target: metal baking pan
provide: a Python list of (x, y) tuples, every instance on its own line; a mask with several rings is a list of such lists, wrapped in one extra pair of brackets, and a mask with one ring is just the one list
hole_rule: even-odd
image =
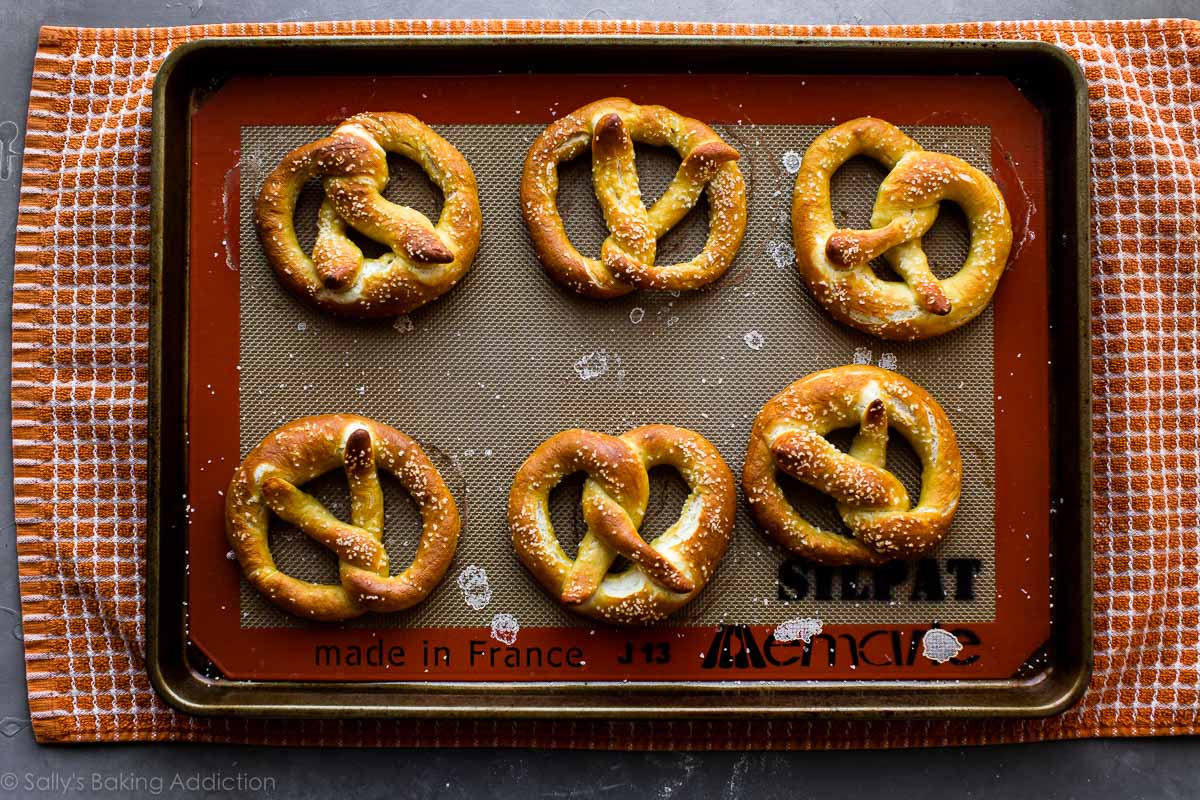
[[(382, 37), (200, 40), (175, 49), (156, 77), (153, 115), (152, 274), (147, 618), (149, 674), (164, 700), (186, 713), (321, 717), (426, 716), (639, 718), (644, 717), (1042, 717), (1066, 709), (1086, 687), (1091, 667), (1091, 520), (1089, 239), (1086, 88), (1077, 64), (1059, 49), (1039, 42), (1005, 42), (667, 37), (605, 38)], [(817, 671), (788, 676), (711, 671), (700, 679), (648, 672), (626, 681), (605, 673), (583, 679), (546, 679), (532, 673), (510, 680), (500, 673), (480, 679), (325, 677), (262, 666), (261, 674), (225, 664), (212, 652), (210, 621), (197, 606), (197, 564), (208, 582), (214, 573), (189, 538), (193, 515), (207, 503), (194, 494), (198, 437), (238, 428), (197, 402), (197, 381), (212, 368), (193, 357), (203, 310), (217, 302), (197, 293), (194, 279), (209, 255), (195, 246), (196, 228), (228, 214), (235, 170), (217, 174), (227, 193), (200, 207), (192, 192), (217, 164), (200, 113), (233, 82), (262, 79), (323, 82), (360, 79), (382, 87), (370, 110), (400, 110), (386, 93), (401, 83), (450, 81), (468, 97), (488, 80), (504, 75), (546, 88), (582, 81), (599, 95), (638, 91), (638, 76), (651, 76), (662, 87), (744, 87), (748, 103), (759, 84), (802, 86), (805, 75), (830, 96), (862, 91), (867, 99), (849, 99), (867, 114), (878, 82), (910, 80), (924, 91), (943, 92), (937, 125), (964, 124), (956, 106), (970, 82), (1003, 79), (1037, 115), (1032, 133), (1042, 169), (1026, 177), (1038, 199), (1037, 275), (1033, 281), (1046, 323), (1037, 325), (1048, 364), (1036, 375), (1047, 390), (1026, 428), (1044, 432), (1045, 480), (1044, 561), (1050, 584), (1040, 590), (1048, 634), (1004, 673), (956, 679), (928, 668), (898, 679), (864, 666), (862, 673)], [(1023, 355), (1010, 350), (1021, 321), (997, 311), (993, 371), (1001, 388), (1001, 348), (1006, 369)], [(707, 660), (727, 667), (729, 648), (753, 630), (747, 625), (710, 625), (701, 635), (714, 639)], [(463, 536), (493, 536), (507, 546), (506, 533), (477, 514), (474, 499)], [(1022, 471), (1012, 452), (982, 455), (1000, 477)], [(309, 635), (304, 628), (267, 628), (254, 634), (284, 642)], [(1012, 547), (1013, 521), (1001, 532), (998, 517), (993, 536), (997, 554)], [(745, 159), (762, 141), (755, 135), (736, 138)], [(629, 633), (632, 648), (663, 634), (652, 630)], [(559, 628), (531, 631), (532, 641), (552, 644)], [(471, 102), (460, 106), (447, 122), (471, 122)], [(816, 106), (800, 115), (813, 124), (830, 119)], [(495, 413), (508, 415), (508, 431), (519, 417), (501, 401)], [(736, 268), (724, 280), (729, 291), (745, 278)], [(201, 550), (211, 551), (222, 534), (214, 528)], [(996, 398), (997, 420), (1013, 409)], [(751, 194), (772, 188), (751, 177)], [(738, 258), (763, 261), (769, 256), (754, 252)], [(781, 580), (780, 597), (798, 588)], [(521, 278), (540, 279), (535, 264)], [(231, 139), (222, 157), (241, 150)], [(829, 638), (830, 671), (837, 645)], [(528, 432), (539, 441), (554, 430)], [(572, 302), (575, 313), (588, 313), (586, 305)], [(485, 202), (485, 248), (490, 223)], [(222, 368), (233, 371), (236, 354)]]

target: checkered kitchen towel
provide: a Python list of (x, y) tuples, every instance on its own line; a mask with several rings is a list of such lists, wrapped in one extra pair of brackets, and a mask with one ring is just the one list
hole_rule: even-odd
[[(154, 30), (43, 29), (36, 57), (25, 146), (13, 300), (13, 424), (17, 531), (29, 698), (33, 728), (40, 741), (192, 740), (321, 745), (494, 746), (625, 748), (812, 748), (959, 744), (1097, 736), (1176, 734), (1198, 732), (1197, 460), (1198, 211), (1200, 189), (1200, 23), (1177, 20), (1121, 22), (1026, 22), (900, 27), (810, 27), (632, 22), (420, 21), (216, 25)], [(1095, 673), (1080, 705), (1057, 718), (1039, 721), (584, 723), (461, 721), (282, 722), (190, 718), (165, 707), (148, 683), (144, 667), (144, 551), (150, 130), (151, 85), (164, 56), (176, 45), (201, 36), (443, 34), (667, 34), (1045, 39), (1065, 49), (1082, 63), (1090, 85), (1094, 244), (1092, 277), (1095, 482)]]

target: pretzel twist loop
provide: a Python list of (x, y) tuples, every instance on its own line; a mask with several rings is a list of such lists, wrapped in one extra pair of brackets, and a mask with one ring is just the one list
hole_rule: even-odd
[[(733, 476), (721, 456), (707, 440), (692, 431), (665, 425), (650, 425), (616, 437), (579, 429), (566, 430), (545, 441), (529, 456), (515, 476), (510, 495), (508, 516), (514, 547), (520, 560), (551, 595), (583, 615), (615, 623), (635, 623), (661, 619), (691, 601), (709, 580), (729, 542), (734, 522), (736, 498)], [(691, 488), (679, 519), (661, 535), (647, 543), (638, 532), (649, 500), (648, 470), (659, 465), (674, 466)], [(582, 501), (586, 531), (574, 560), (564, 552), (550, 521), (549, 493), (565, 476), (580, 471), (587, 472)], [(618, 556), (629, 560), (631, 567), (614, 575), (608, 572)]]
[[(265, 180), (256, 204), (256, 220), (265, 254), (283, 285), (298, 296), (331, 313), (357, 317), (385, 317), (406, 313), (444, 294), (468, 271), (478, 250), (482, 221), (474, 173), (457, 149), (416, 118), (404, 113), (361, 113), (344, 121), (327, 137), (291, 151)], [(416, 162), (444, 194), (442, 210), (436, 226), (416, 209), (391, 203), (381, 195), (390, 178), (386, 158), (388, 152), (400, 154)], [(294, 226), (294, 212), (301, 189), (313, 177), (322, 177), (325, 196), (318, 212), (317, 234), (311, 257), (300, 246)], [(366, 258), (359, 247), (347, 234), (349, 228), (389, 248), (380, 258)]]
[[(952, 155), (926, 151), (892, 124), (866, 116), (845, 123), (820, 134), (806, 152), (796, 179), (792, 209), (793, 236), (798, 268), (816, 299), (836, 318), (849, 325), (885, 339), (906, 340), (923, 339), (943, 334), (968, 322), (984, 310), (994, 293), (1008, 259), (1012, 241), (1011, 223), (1003, 196), (989, 176)], [(866, 154), (891, 170), (879, 187), (869, 230), (838, 229), (834, 221), (830, 195), (830, 178), (848, 159)], [(933, 226), (942, 200), (958, 203), (967, 217), (971, 238), (968, 256), (959, 271), (944, 280), (933, 275), (920, 238)], [(883, 281), (875, 275), (868, 262), (882, 255), (903, 281)]]
[[(930, 394), (898, 374), (871, 366), (846, 366), (811, 374), (792, 384), (763, 407), (753, 425), (743, 473), (743, 487), (755, 519), (764, 530), (790, 552), (826, 565), (877, 564), (896, 558), (914, 558), (932, 549), (950, 528), (960, 497), (962, 466), (954, 432), (943, 409)], [(791, 505), (777, 481), (776, 468), (836, 499), (840, 515), (855, 538), (819, 529), (805, 520)], [(885, 468), (889, 427), (907, 439), (922, 462), (922, 490), (914, 506), (901, 482)], [(859, 429), (848, 452), (843, 452), (825, 438), (830, 431), (857, 425)]]
[[(367, 611), (386, 612), (406, 609), (422, 601), (440, 581), (453, 559), (461, 523), (454, 499), (438, 471), (417, 443), (393, 428), (359, 416), (339, 414), (302, 418), (275, 430), (250, 452), (234, 474), (226, 496), (226, 536), (249, 581), (272, 603), (295, 616), (326, 621), (348, 620)], [(269, 519), (272, 512), (339, 556), (339, 585), (314, 584), (279, 572), (269, 548)], [(402, 572), (391, 576), (382, 540), (384, 517), (382, 492), (377, 471), (380, 467), (394, 476), (406, 488), (420, 509), (424, 526), (413, 563)], [(348, 524), (331, 515), (320, 502), (297, 487), (340, 466), (345, 471), (350, 487), (351, 520)]]
[[(746, 226), (745, 182), (736, 162), (740, 155), (708, 126), (661, 106), (639, 106), (624, 98), (607, 98), (585, 106), (551, 124), (532, 144), (526, 158), (521, 185), (522, 212), (538, 256), (549, 275), (562, 285), (592, 298), (613, 298), (637, 289), (690, 290), (712, 283), (728, 270), (739, 248)], [(600, 260), (584, 256), (570, 242), (557, 207), (558, 164), (575, 158), (590, 147), (592, 152), (593, 185), (611, 235), (603, 242)], [(703, 191), (708, 195), (709, 233), (704, 249), (691, 261), (669, 265), (655, 265), (657, 241), (682, 220), (697, 203)], [(648, 210), (642, 200), (635, 162), (634, 142), (673, 147), (683, 160), (669, 187)]]

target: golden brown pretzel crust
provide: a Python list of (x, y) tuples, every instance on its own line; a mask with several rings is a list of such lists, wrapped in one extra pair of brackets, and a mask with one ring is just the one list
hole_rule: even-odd
[[(987, 306), (1003, 273), (1011, 247), (1012, 227), (1002, 194), (987, 175), (954, 156), (926, 151), (890, 123), (864, 116), (821, 133), (806, 152), (795, 185), (792, 209), (793, 236), (798, 267), (812, 294), (833, 316), (848, 325), (886, 339), (905, 340), (923, 339), (946, 333), (973, 319)], [(839, 230), (834, 222), (830, 198), (830, 178), (843, 163), (858, 155), (867, 155), (890, 169), (879, 189), (869, 231)], [(972, 233), (969, 254), (962, 268), (954, 275), (941, 281), (931, 272), (919, 238), (933, 225), (942, 199), (961, 205)], [(881, 281), (867, 263), (882, 254), (903, 281)]]
[[(516, 474), (510, 494), (508, 518), (514, 547), (523, 564), (551, 595), (579, 613), (612, 623), (641, 623), (663, 618), (692, 600), (707, 582), (729, 543), (734, 521), (736, 495), (733, 476), (721, 456), (707, 440), (694, 432), (664, 424), (638, 428), (618, 437), (578, 429), (566, 430), (545, 441), (531, 454)], [(648, 469), (664, 464), (676, 467), (692, 489), (679, 520), (653, 541), (646, 543), (638, 533), (649, 496)], [(582, 500), (587, 529), (574, 560), (564, 553), (551, 524), (548, 503), (549, 493), (565, 476), (580, 471), (588, 473)], [(619, 574), (607, 574), (618, 555), (627, 558), (632, 566)]]
[[(432, 301), (452, 288), (471, 266), (479, 246), (482, 220), (474, 173), (457, 149), (413, 116), (396, 113), (361, 113), (340, 124), (330, 136), (291, 151), (265, 180), (256, 204), (256, 220), (265, 254), (281, 283), (294, 294), (331, 313), (358, 318), (397, 316)], [(445, 195), (442, 210), (436, 227), (419, 211), (387, 201), (381, 193), (388, 180), (386, 153), (398, 153), (418, 163)], [(297, 241), (293, 218), (297, 199), (306, 181), (322, 175), (325, 195), (318, 217), (318, 231), (311, 258)], [(367, 259), (346, 233), (348, 226), (390, 248), (381, 258)]]
[[(743, 473), (743, 487), (756, 521), (769, 535), (793, 553), (827, 565), (876, 564), (895, 558), (913, 558), (931, 550), (943, 537), (952, 523), (960, 495), (962, 466), (954, 432), (945, 413), (933, 397), (901, 375), (871, 366), (846, 366), (810, 374), (786, 388), (763, 407), (753, 425)], [(838, 511), (856, 538), (850, 538), (816, 528), (802, 518), (790, 504), (777, 481), (777, 468), (839, 500)], [(902, 484), (885, 468), (888, 427), (899, 431), (910, 443), (923, 464), (921, 495), (913, 507)], [(830, 431), (857, 425), (860, 429), (848, 453), (843, 453), (824, 438)]]
[[(568, 288), (593, 298), (610, 298), (627, 294), (636, 288), (668, 290), (696, 289), (717, 280), (730, 267), (743, 237), (746, 223), (745, 183), (736, 163), (739, 154), (703, 122), (682, 116), (662, 106), (639, 106), (624, 98), (608, 98), (591, 103), (552, 123), (533, 143), (527, 155), (521, 185), (522, 212), (539, 259), (552, 278)], [(558, 164), (576, 157), (590, 147), (593, 159), (593, 183), (611, 234), (603, 244), (600, 259), (582, 256), (569, 240), (557, 208)], [(689, 262), (665, 266), (655, 265), (656, 243), (694, 207), (702, 191), (707, 191), (710, 224), (707, 242), (699, 255)], [(638, 185), (633, 146), (634, 141), (674, 148), (683, 160), (672, 183), (650, 209), (644, 206)]]
[[(369, 611), (396, 611), (415, 605), (429, 594), (448, 570), (454, 554), (461, 525), (456, 503), (436, 468), (416, 442), (393, 428), (357, 415), (339, 414), (301, 418), (276, 429), (248, 454), (233, 476), (226, 497), (226, 535), (249, 581), (271, 602), (295, 616), (328, 621), (345, 620)], [(314, 584), (285, 575), (277, 569), (269, 549), (268, 524), (272, 511), (339, 555), (339, 585)], [(382, 542), (384, 504), (375, 468), (382, 468), (398, 479), (418, 504), (424, 525), (414, 561), (408, 569), (391, 576)], [(350, 485), (352, 521), (348, 524), (333, 517), (316, 500), (297, 488), (326, 472), (343, 467)]]

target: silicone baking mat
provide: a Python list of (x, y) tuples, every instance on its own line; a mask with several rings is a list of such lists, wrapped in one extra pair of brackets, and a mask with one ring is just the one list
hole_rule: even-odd
[[(509, 545), (505, 514), (511, 477), (539, 441), (564, 428), (584, 427), (616, 434), (639, 425), (662, 422), (697, 430), (712, 442), (739, 476), (752, 419), (765, 401), (797, 378), (817, 370), (854, 362), (877, 363), (905, 374), (939, 398), (955, 427), (964, 461), (963, 496), (950, 535), (923, 562), (881, 568), (892, 589), (874, 593), (871, 570), (832, 572), (829, 591), (817, 591), (814, 568), (787, 556), (756, 528), (743, 504), (728, 552), (706, 590), (669, 622), (673, 625), (777, 624), (799, 616), (834, 623), (989, 622), (994, 609), (992, 311), (951, 335), (923, 343), (887, 343), (837, 324), (797, 286), (790, 240), (790, 197), (801, 155), (822, 125), (718, 125), (718, 132), (739, 149), (749, 197), (747, 234), (729, 274), (703, 292), (637, 293), (609, 302), (589, 301), (561, 288), (542, 274), (515, 201), (525, 153), (543, 125), (444, 125), (437, 130), (463, 153), (477, 175), (485, 229), (481, 251), (467, 279), (447, 296), (395, 322), (362, 324), (335, 319), (300, 304), (277, 284), (254, 230), (254, 202), (264, 177), (290, 149), (328, 134), (328, 126), (249, 126), (242, 129), (240, 147), (240, 436), (243, 455), (279, 424), (309, 414), (353, 411), (398, 427), (437, 451), (467, 513), (452, 572), (428, 600), (409, 612), (360, 617), (357, 626), (433, 628), (485, 626), (498, 611), (534, 627), (595, 626), (554, 602), (524, 571)], [(598, 253), (607, 229), (591, 186), (590, 159), (581, 156), (563, 169), (559, 205), (572, 239), (583, 252)], [(882, 169), (865, 158), (838, 172), (833, 185), (835, 217), (844, 227), (866, 228)], [(309, 580), (336, 583), (336, 558), (299, 532), (279, 525), (271, 545), (280, 570)], [(913, 126), (907, 131), (927, 148), (957, 155), (990, 172), (991, 130), (981, 126)], [(394, 565), (410, 563), (420, 528), (414, 507), (393, 483), (384, 540)], [(951, 273), (965, 259), (969, 235), (950, 206), (924, 241), (936, 270)], [(415, 164), (393, 157), (388, 195), (435, 218), (441, 200)], [(650, 512), (641, 532), (649, 540), (677, 519), (687, 492), (668, 470), (656, 470)], [(704, 244), (708, 218), (703, 203), (662, 241), (658, 261), (689, 261)], [(651, 205), (673, 176), (679, 160), (669, 149), (639, 147), (637, 163), (644, 201)], [(305, 624), (272, 606), (243, 580), (240, 624), (252, 628)], [(553, 498), (556, 527), (570, 554), (582, 533), (576, 480)], [(302, 245), (310, 249), (321, 192), (316, 180), (302, 196), (296, 222)], [(834, 529), (842, 528), (830, 499), (797, 490), (808, 517)], [(919, 495), (919, 465), (894, 433), (891, 464)], [(346, 483), (339, 471), (322, 483), (322, 497), (346, 519)], [(483, 569), (492, 599), (485, 606), (455, 581), (468, 570), (477, 583)]]
[[(192, 114), (191, 207), (212, 212), (191, 214), (188, 373), (188, 623), (198, 670), (237, 679), (444, 681), (724, 680), (745, 662), (749, 681), (804, 677), (889, 678), (1009, 678), (1049, 637), (1047, 382), (1043, 169), (1038, 112), (1003, 78), (761, 76), (575, 75), (554, 77), (535, 74), (461, 77), (235, 77), (205, 97)], [(805, 373), (857, 361), (887, 365), (913, 378), (941, 400), (959, 432), (967, 475), (961, 513), (942, 548), (925, 559), (873, 569), (821, 567), (781, 554), (740, 509), (732, 543), (711, 584), (681, 613), (653, 626), (612, 627), (577, 618), (552, 602), (526, 574), (512, 552), (504, 511), (512, 476), (534, 446), (560, 429), (579, 426), (615, 433), (656, 421), (698, 430), (739, 472), (752, 418), (765, 401)], [(271, 429), (298, 416), (335, 411), (357, 411), (400, 428), (426, 446), (457, 490), (465, 521), (454, 565), (429, 600), (405, 612), (366, 615), (345, 625), (304, 623), (279, 612), (246, 585), (224, 541), (220, 502), (233, 465)], [(795, 169), (807, 144), (831, 123), (869, 112), (906, 126), (928, 146), (956, 153), (995, 173), (1012, 211), (1018, 244), (993, 306), (972, 324), (930, 343), (886, 344), (833, 323), (809, 298), (792, 263), (788, 214)], [(518, 212), (517, 191), (524, 154), (544, 124), (588, 101), (619, 94), (659, 102), (713, 124), (742, 153), (750, 204), (748, 233), (730, 273), (702, 292), (634, 294), (611, 303), (589, 301), (555, 285), (539, 267)], [(479, 257), (460, 285), (439, 300), (396, 321), (361, 323), (319, 315), (281, 289), (261, 254), (251, 210), (263, 178), (289, 149), (319, 137), (356, 110), (400, 108), (416, 113), (461, 149), (477, 174), (485, 223)], [(598, 250), (604, 231), (586, 158), (564, 167), (561, 204), (572, 237), (585, 250)], [(876, 164), (854, 162), (835, 181), (837, 212), (846, 225), (865, 224), (882, 171)], [(272, 542), (283, 569), (311, 579), (332, 580), (334, 560), (299, 534), (277, 523)], [(415, 511), (401, 490), (388, 492), (387, 542), (393, 564), (404, 564), (416, 544)], [(394, 158), (391, 196), (436, 216), (441, 200), (413, 164)], [(966, 251), (962, 217), (947, 207), (929, 245), (941, 271), (954, 270)], [(657, 470), (648, 538), (669, 525), (682, 508), (682, 482), (669, 470)], [(702, 245), (707, 223), (703, 206), (663, 239), (661, 258), (689, 258)], [(648, 198), (661, 191), (678, 165), (673, 153), (642, 146), (638, 168)], [(554, 515), (569, 551), (579, 534), (577, 479), (554, 495)], [(963, 650), (949, 662), (923, 656), (927, 631), (943, 626)], [(792, 496), (813, 518), (838, 527), (831, 502), (796, 484)], [(345, 514), (345, 483), (334, 473), (312, 487), (335, 510)], [(303, 193), (298, 222), (309, 242), (321, 190), (315, 181)], [(912, 453), (892, 436), (895, 469), (917, 489)], [(780, 640), (772, 632), (783, 623), (820, 634)], [(907, 107), (912, 96), (939, 97), (936, 107)], [(573, 648), (578, 664), (564, 666), (557, 654)], [(379, 656), (379, 647), (397, 647), (394, 665)]]

